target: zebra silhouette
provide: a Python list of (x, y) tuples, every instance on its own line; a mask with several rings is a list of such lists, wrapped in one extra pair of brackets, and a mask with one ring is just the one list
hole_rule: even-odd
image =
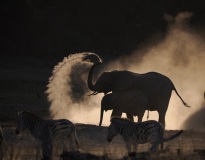
[(66, 151), (66, 140), (68, 140), (73, 137), (77, 146), (77, 147), (79, 151), (79, 145), (78, 140), (75, 129), (75, 125), (70, 121), (66, 119), (52, 120), (45, 120), (29, 112), (25, 111), (18, 113), (18, 120), (17, 127), (15, 131), (16, 135), (19, 135), (22, 130), (23, 132), (26, 128), (30, 131), (32, 136), (36, 139), (40, 140), (42, 149), (43, 157), (43, 159), (51, 159), (52, 155), (53, 144), (52, 141), (54, 140), (63, 144), (63, 152)]
[(4, 142), (3, 134), (1, 126), (0, 127), (0, 160), (3, 160), (4, 159), (3, 146), (3, 140)]
[(111, 124), (109, 125), (107, 139), (108, 142), (111, 142), (114, 137), (119, 133), (123, 138), (126, 144), (129, 154), (132, 150), (132, 145), (133, 147), (133, 151), (137, 151), (137, 146), (138, 144), (142, 144), (150, 142), (152, 146), (151, 145), (150, 151), (154, 151), (156, 150), (158, 145), (162, 143), (161, 147), (163, 147), (163, 142), (165, 142), (171, 140), (180, 135), (183, 131), (184, 130), (181, 130), (175, 134), (170, 137), (166, 138), (163, 137), (164, 131), (163, 125), (154, 120), (152, 120), (141, 122), (136, 123), (131, 121), (128, 119), (126, 119), (118, 117), (112, 117), (111, 120)]

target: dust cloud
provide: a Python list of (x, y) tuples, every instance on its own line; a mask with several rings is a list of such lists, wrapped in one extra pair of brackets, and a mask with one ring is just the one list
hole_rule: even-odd
[[(204, 37), (200, 35), (201, 31), (190, 28), (188, 24), (192, 14), (188, 12), (178, 13), (177, 17), (172, 17), (169, 15), (165, 15), (165, 18), (169, 24), (166, 36), (153, 42), (144, 44), (140, 49), (133, 51), (128, 57), (124, 56), (109, 64), (102, 71), (121, 70), (128, 70), (139, 73), (143, 73), (153, 71), (159, 72), (169, 77), (173, 82), (180, 95), (191, 108), (185, 107), (174, 91), (171, 98), (166, 116), (166, 129), (203, 129), (205, 121), (204, 115), (205, 111), (203, 94), (205, 89), (205, 52)], [(95, 96), (87, 96), (90, 92), (87, 87), (86, 81), (89, 70), (92, 64), (84, 60), (86, 56), (97, 57), (97, 55), (90, 53), (82, 53), (67, 57), (54, 68), (53, 73), (49, 81), (48, 88), (46, 92), (48, 95), (48, 99), (51, 103), (50, 111), (54, 118), (67, 118), (76, 123), (86, 123), (98, 125), (100, 116), (100, 104), (103, 94), (99, 94)], [(102, 125), (109, 125), (109, 119), (112, 111), (104, 112), (104, 117)], [(158, 119), (158, 115), (157, 112), (150, 112), (150, 116), (149, 119)], [(146, 120), (147, 113), (146, 112), (143, 119)]]
[[(205, 44), (204, 38), (200, 35), (200, 31), (195, 31), (189, 27), (188, 23), (190, 18), (191, 18), (192, 14), (188, 12), (183, 12), (174, 17), (167, 15), (165, 17), (169, 24), (167, 34), (164, 39), (150, 44), (146, 44), (141, 50), (133, 51), (130, 57), (123, 57), (119, 60), (113, 63), (116, 68), (121, 69), (127, 69), (134, 72), (141, 73), (152, 71), (159, 72), (169, 77), (174, 83), (176, 88), (183, 99), (187, 103), (191, 106), (191, 108), (187, 108), (183, 105), (181, 101), (177, 96), (175, 92), (173, 91), (166, 116), (166, 129), (196, 129), (198, 130), (205, 129), (205, 117), (204, 119), (205, 111), (203, 103), (204, 99), (203, 95), (205, 88)], [(150, 119), (154, 119), (158, 120), (158, 114), (155, 112), (150, 112)], [(146, 113), (144, 119), (144, 121), (146, 117)]]
[(83, 53), (79, 53), (70, 55), (64, 58), (62, 62), (60, 62), (54, 67), (52, 76), (49, 79), (49, 83), (47, 87), (46, 93), (48, 96), (48, 100), (50, 103), (50, 112), (53, 118), (56, 119), (62, 118), (66, 118), (75, 122), (84, 123), (88, 123), (94, 120), (90, 117), (95, 114), (91, 113), (100, 105), (96, 103), (100, 100), (99, 95), (92, 97), (88, 98), (87, 94), (89, 93), (86, 81), (88, 73), (90, 68), (93, 63), (101, 61), (100, 57), (93, 53), (89, 53), (85, 52)]

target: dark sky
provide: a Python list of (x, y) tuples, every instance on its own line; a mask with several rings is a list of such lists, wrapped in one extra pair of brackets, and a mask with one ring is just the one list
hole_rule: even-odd
[[(69, 54), (80, 52), (92, 52), (97, 53), (104, 61), (104, 56), (110, 59), (115, 58), (124, 54), (128, 54), (132, 51), (139, 48), (151, 40), (163, 40), (167, 33), (168, 24), (164, 17), (166, 13), (174, 17), (180, 12), (188, 11), (194, 14), (188, 23), (189, 27), (194, 30), (198, 29), (203, 30), (205, 26), (205, 0), (0, 0), (0, 62), (1, 74), (0, 79), (1, 83), (1, 92), (36, 93), (44, 94), (48, 80), (51, 75), (52, 70), (57, 63), (62, 61), (63, 58)], [(199, 87), (204, 82), (201, 78), (201, 69), (200, 71), (194, 72), (195, 77), (199, 72), (198, 76), (191, 84), (197, 80), (200, 80)], [(191, 81), (194, 77), (188, 74), (187, 80)], [(164, 73), (169, 73), (164, 66)], [(185, 67), (188, 71), (191, 68)], [(15, 101), (8, 101), (13, 104)], [(184, 42), (194, 42), (192, 40)], [(182, 71), (186, 73), (184, 67)], [(189, 90), (193, 92), (189, 85)], [(130, 64), (131, 57), (128, 63)], [(184, 82), (180, 79), (179, 81)]]
[(174, 16), (179, 12), (187, 11), (191, 11), (194, 15), (189, 23), (194, 27), (204, 27), (205, 23), (205, 0), (111, 0), (73, 0), (71, 1), (65, 0), (2, 0), (0, 7), (1, 24), (0, 27), (1, 46), (0, 48), (1, 56), (7, 57), (12, 56), (26, 56), (37, 55), (62, 54), (62, 57), (67, 54), (85, 51), (117, 55), (126, 54), (135, 49), (154, 35), (159, 34), (161, 37), (166, 32), (167, 22), (163, 19), (165, 12)]

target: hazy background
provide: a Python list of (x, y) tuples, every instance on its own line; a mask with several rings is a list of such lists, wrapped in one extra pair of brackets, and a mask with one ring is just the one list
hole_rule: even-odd
[[(172, 129), (185, 128), (204, 129), (205, 118), (204, 117), (204, 101), (203, 96), (205, 87), (204, 80), (204, 63), (205, 57), (204, 48), (205, 2), (201, 0), (194, 1), (190, 0), (156, 0), (150, 1), (146, 0), (112, 1), (101, 0), (97, 1), (85, 1), (81, 0), (75, 1), (38, 0), (34, 1), (26, 0), (2, 0), (0, 7), (0, 16), (2, 20), (0, 27), (0, 37), (1, 43), (0, 51), (1, 55), (0, 62), (0, 109), (1, 119), (15, 119), (17, 109), (24, 109), (33, 111), (41, 115), (49, 115), (50, 111), (52, 116), (56, 118), (67, 118), (79, 123), (87, 123), (98, 124), (100, 113), (100, 102), (103, 95), (92, 96), (88, 97), (87, 94), (92, 93), (88, 90), (86, 82), (88, 71), (92, 64), (84, 61), (81, 54), (69, 56), (70, 54), (86, 52), (90, 52), (98, 54), (103, 59), (103, 65), (95, 70), (96, 78), (104, 71), (108, 71), (117, 69), (122, 70), (128, 69), (135, 72), (142, 73), (150, 71), (156, 71), (168, 76), (172, 80), (181, 96), (192, 108), (185, 108), (174, 92), (173, 92), (166, 118), (167, 125), (167, 129)], [(104, 116), (103, 125), (108, 125), (111, 112), (105, 112)], [(157, 119), (158, 115), (154, 112), (150, 112), (150, 119)], [(50, 96), (44, 93), (47, 91)], [(57, 69), (53, 69), (55, 65)]]
[[(170, 77), (182, 97), (192, 108), (186, 108), (176, 94), (173, 92), (166, 118), (167, 129), (171, 129), (186, 128), (190, 129), (199, 127), (203, 130), (205, 121), (204, 116), (201, 112), (204, 112), (204, 106), (202, 105), (204, 101), (203, 92), (204, 94), (205, 68), (204, 62), (205, 56), (204, 51), (205, 47), (203, 45), (203, 38), (199, 35), (200, 31), (192, 31), (187, 24), (192, 15), (190, 12), (181, 12), (175, 17), (171, 17), (170, 15), (166, 15), (165, 17), (170, 25), (167, 31), (167, 35), (161, 40), (156, 40), (159, 42), (144, 44), (142, 48), (134, 51), (128, 56), (123, 56), (114, 61), (109, 63), (103, 70), (108, 71), (117, 69), (122, 70), (127, 69), (135, 72), (142, 73), (152, 71), (156, 71), (162, 73), (167, 76)], [(83, 62), (81, 58), (81, 54), (77, 54), (69, 57), (60, 63), (62, 67), (56, 67), (59, 71), (53, 73), (53, 77), (57, 80), (51, 80), (50, 83), (48, 93), (53, 94), (52, 104), (50, 109), (55, 118), (59, 118), (66, 117), (71, 119), (76, 122), (97, 124), (99, 122), (100, 108), (100, 103), (102, 94), (95, 96), (86, 97), (87, 92), (86, 82), (89, 65)], [(108, 125), (111, 112), (109, 112), (104, 114), (105, 116), (103, 125)], [(150, 119), (158, 119), (158, 115), (157, 112), (150, 112)], [(72, 90), (73, 86), (78, 86), (79, 90), (77, 91)], [(79, 99), (77, 99), (72, 93), (78, 93)], [(146, 120), (146, 113), (143, 119)], [(191, 118), (193, 122), (189, 122)], [(53, 92), (57, 93), (56, 96)]]
[[(184, 107), (177, 95), (173, 92), (166, 118), (167, 123), (167, 127), (172, 129), (181, 127), (186, 128), (196, 128), (200, 126), (200, 128), (205, 128), (204, 107), (204, 99), (203, 95), (205, 86), (204, 82), (205, 80), (205, 63), (204, 65), (205, 55), (204, 38), (202, 35), (202, 30), (192, 30), (189, 26), (189, 20), (193, 15), (189, 12), (180, 12), (176, 17), (172, 17), (168, 15), (165, 15), (169, 25), (167, 32), (167, 34), (164, 39), (147, 45), (143, 45), (142, 50), (133, 51), (131, 56), (127, 59), (127, 63), (126, 67), (130, 70), (141, 73), (151, 71), (156, 71), (164, 74), (171, 78), (176, 88), (179, 92), (182, 97), (191, 107), (191, 109)], [(136, 58), (139, 58), (139, 52), (144, 53), (142, 56), (140, 61), (136, 63), (134, 62)], [(129, 65), (133, 60), (133, 64)], [(124, 68), (125, 66), (120, 67)], [(155, 117), (153, 114), (153, 118)]]

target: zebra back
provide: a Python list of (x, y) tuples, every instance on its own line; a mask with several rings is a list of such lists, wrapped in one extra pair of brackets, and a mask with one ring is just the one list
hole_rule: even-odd
[[(124, 138), (125, 136), (130, 137), (133, 135), (135, 135), (135, 139), (136, 137), (140, 142), (147, 141), (150, 139), (150, 134), (156, 134), (156, 136), (163, 137), (164, 131), (163, 126), (158, 122), (154, 120), (152, 120), (141, 122), (133, 122), (128, 119), (117, 117), (113, 117), (111, 120), (111, 124), (113, 124), (118, 132), (118, 133), (122, 134), (123, 133)], [(126, 132), (124, 133), (122, 132)]]
[[(17, 128), (22, 128), (30, 130), (32, 135), (36, 138), (40, 138), (45, 132), (50, 133), (50, 134), (54, 139), (59, 140), (67, 138), (70, 134), (74, 132), (75, 128), (75, 125), (70, 121), (66, 119), (52, 120), (45, 120), (37, 116), (32, 113), (26, 111), (19, 113), (19, 120)], [(50, 132), (47, 132), (48, 130)], [(25, 126), (20, 126), (23, 125)], [(47, 131), (45, 131), (46, 129)]]
[(164, 133), (164, 129), (161, 123), (158, 122), (154, 120), (152, 120), (141, 122), (136, 122), (138, 123), (133, 122), (128, 119), (126, 119), (118, 117), (113, 117), (111, 120), (111, 125), (113, 125), (114, 126), (116, 131), (122, 135), (125, 141), (131, 139), (131, 141), (141, 144), (143, 143), (147, 143), (148, 142), (157, 144), (165, 142), (173, 139), (180, 135), (183, 131), (182, 130), (171, 136), (167, 138), (165, 138), (163, 137)]
[(70, 121), (66, 119), (52, 120), (45, 120), (29, 112), (21, 112), (19, 115), (18, 124), (16, 130), (16, 134), (18, 134), (25, 129), (27, 129), (31, 131), (31, 133), (34, 137), (35, 138), (40, 140), (41, 142), (43, 157), (45, 158), (49, 158), (49, 160), (52, 156), (52, 153), (53, 139), (61, 143), (58, 143), (58, 148), (60, 144), (60, 148), (63, 147), (63, 150), (68, 148), (67, 147), (67, 140), (69, 140), (71, 135), (74, 135), (74, 138), (78, 149), (79, 151), (79, 145), (75, 130), (75, 125)]
[(52, 135), (52, 137), (53, 137), (57, 140), (65, 139), (67, 137), (72, 133), (75, 133), (75, 125), (70, 121), (66, 119), (61, 119), (57, 120), (48, 120), (48, 125), (47, 127), (49, 128)]
[(26, 111), (23, 111), (18, 113), (18, 122), (16, 130), (16, 134), (18, 134), (22, 131), (26, 129), (28, 129), (35, 138), (39, 138), (40, 137), (43, 130), (48, 123), (46, 121), (30, 112)]

